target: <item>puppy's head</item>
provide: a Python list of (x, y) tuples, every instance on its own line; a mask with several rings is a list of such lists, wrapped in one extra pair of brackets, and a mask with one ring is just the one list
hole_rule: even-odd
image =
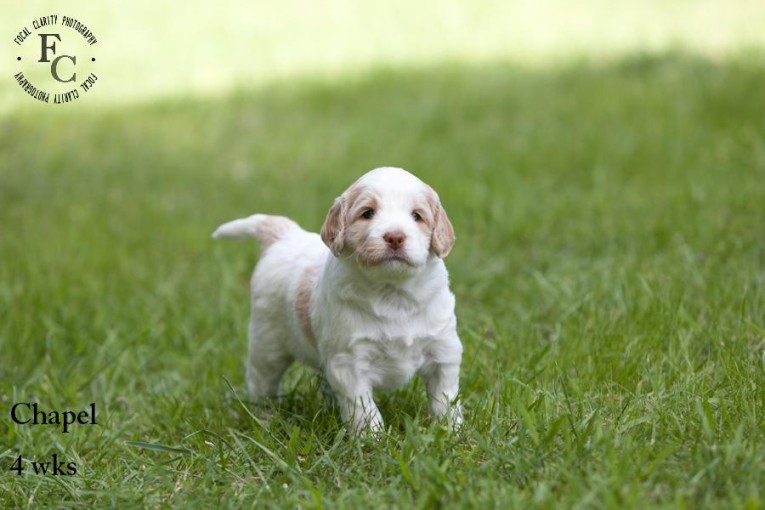
[(442, 258), (447, 256), (455, 241), (454, 231), (435, 191), (416, 177), (402, 169), (386, 167), (370, 171), (359, 179), (339, 197), (335, 201), (328, 214), (321, 230), (322, 239), (336, 257), (352, 257), (363, 267), (386, 267), (394, 269), (416, 268), (423, 265), (431, 254)]

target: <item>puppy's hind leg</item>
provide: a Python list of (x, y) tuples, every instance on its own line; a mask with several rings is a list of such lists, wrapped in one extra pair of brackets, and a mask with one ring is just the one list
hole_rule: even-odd
[(293, 356), (287, 351), (285, 333), (282, 327), (264, 321), (260, 321), (253, 315), (250, 320), (249, 327), (249, 348), (246, 374), (249, 396), (253, 402), (259, 402), (271, 397), (279, 397), (280, 389), (280, 381), (284, 373), (294, 360)]

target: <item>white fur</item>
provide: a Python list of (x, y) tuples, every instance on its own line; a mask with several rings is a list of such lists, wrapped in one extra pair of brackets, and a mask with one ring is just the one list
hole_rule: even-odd
[[(463, 420), (457, 398), (462, 346), (456, 331), (455, 300), (449, 289), (447, 271), (439, 254), (445, 256), (454, 240), (453, 232), (435, 192), (410, 173), (397, 168), (380, 168), (367, 173), (334, 202), (321, 236), (303, 230), (289, 219), (260, 214), (227, 223), (218, 228), (213, 237), (257, 237), (265, 246), (252, 278), (252, 311), (249, 328), (249, 357), (247, 367), (247, 384), (251, 399), (257, 400), (278, 394), (279, 380), (294, 359), (322, 371), (336, 395), (342, 417), (355, 430), (381, 430), (384, 421), (373, 399), (373, 389), (398, 389), (419, 372), (426, 385), (432, 416), (446, 416), (454, 427)], [(358, 215), (365, 202), (376, 205), (375, 216), (368, 220)], [(392, 231), (406, 238), (398, 249), (383, 237)], [(447, 236), (446, 249), (432, 238), (436, 232)], [(416, 209), (422, 213), (426, 221), (418, 223), (411, 213)]]

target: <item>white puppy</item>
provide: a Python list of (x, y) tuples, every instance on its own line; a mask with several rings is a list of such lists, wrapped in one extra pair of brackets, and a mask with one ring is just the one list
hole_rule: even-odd
[(334, 201), (319, 235), (305, 231), (289, 218), (259, 214), (224, 224), (215, 231), (213, 237), (256, 237), (264, 249), (251, 280), (252, 310), (249, 326), (248, 390), (253, 401), (278, 394), (280, 377), (295, 359), (323, 372), (336, 397), (343, 420), (356, 430), (382, 429), (383, 419), (373, 399), (373, 389), (395, 389), (405, 384), (418, 372), (426, 384), (431, 415), (446, 416), (454, 427), (463, 420), (457, 399), (462, 346), (456, 331), (455, 300), (449, 289), (448, 276), (443, 260), (455, 242), (453, 229), (435, 191), (413, 175), (399, 168), (376, 168), (363, 176)]

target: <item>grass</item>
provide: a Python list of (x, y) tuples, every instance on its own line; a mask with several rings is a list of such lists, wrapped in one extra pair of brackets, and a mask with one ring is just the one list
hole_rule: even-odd
[[(762, 53), (757, 49), (718, 59), (688, 51), (639, 52), (608, 59), (572, 59), (547, 67), (504, 60), (411, 66), (385, 65), (351, 76), (290, 79), (210, 97), (153, 100), (143, 104), (44, 110), (19, 108), (0, 123), (0, 332), (0, 500), (7, 507), (306, 507), (647, 508), (762, 508), (765, 482), (765, 244), (765, 101)], [(467, 425), (455, 436), (429, 419), (421, 382), (378, 397), (390, 431), (378, 440), (346, 436), (336, 412), (324, 405), (316, 375), (297, 367), (289, 373), (285, 402), (268, 409), (247, 406), (243, 378), (249, 274), (258, 252), (250, 243), (213, 242), (208, 235), (221, 222), (255, 212), (284, 213), (317, 231), (331, 202), (361, 172), (388, 163), (412, 170), (439, 190), (459, 238), (448, 260), (465, 354), (461, 380)], [(38, 401), (45, 409), (81, 409), (96, 401), (99, 425), (77, 427), (66, 435), (53, 428), (13, 425), (8, 418), (13, 402)], [(77, 476), (44, 476), (8, 471), (15, 459), (44, 460), (55, 454), (78, 465)]]
[[(76, 18), (90, 27), (100, 42), (92, 49), (98, 61), (94, 69), (101, 79), (88, 98), (87, 104), (138, 103), (154, 98), (218, 97), (236, 86), (249, 87), (318, 75), (328, 78), (368, 73), (381, 65), (412, 68), (446, 60), (490, 63), (507, 59), (533, 67), (544, 67), (582, 57), (615, 58), (636, 52), (688, 49), (720, 60), (745, 48), (765, 46), (765, 10), (759, 0), (651, 0), (611, 2), (604, 0), (547, 0), (540, 2), (525, 0), (453, 0), (387, 1), (384, 6), (343, 0), (258, 2), (231, 0), (194, 5), (192, 10), (182, 0), (166, 0), (162, 2), (105, 0), (85, 6), (53, 0), (30, 0), (6, 7), (0, 20), (0, 33), (8, 38), (6, 58), (0, 58), (0, 76), (18, 73), (17, 49), (33, 63), (35, 35), (20, 49), (10, 39), (39, 16), (57, 14)], [(19, 95), (15, 80), (0, 80), (0, 114), (21, 109), (41, 112), (50, 110)]]

